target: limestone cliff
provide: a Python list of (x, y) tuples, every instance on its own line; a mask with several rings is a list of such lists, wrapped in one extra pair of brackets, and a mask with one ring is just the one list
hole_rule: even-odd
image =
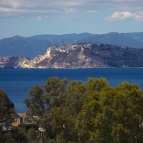
[(143, 67), (143, 49), (139, 49), (126, 47), (122, 47), (114, 45), (107, 44), (91, 43), (84, 43), (80, 44), (71, 44), (59, 46), (53, 46), (49, 48), (48, 48), (46, 53), (42, 55), (40, 55), (32, 59), (30, 59), (19, 57), (0, 57), (0, 68), (89, 68), (110, 67)]

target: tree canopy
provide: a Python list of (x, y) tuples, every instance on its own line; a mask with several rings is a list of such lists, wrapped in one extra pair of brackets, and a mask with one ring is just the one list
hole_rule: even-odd
[(39, 126), (39, 127), (43, 128), (44, 134), (43, 138), (50, 142), (61, 143), (139, 143), (143, 142), (143, 92), (138, 85), (124, 82), (115, 87), (110, 86), (106, 79), (102, 78), (89, 78), (86, 84), (81, 81), (74, 80), (70, 82), (66, 79), (62, 79), (62, 80), (57, 77), (52, 77), (47, 80), (44, 87), (41, 85), (37, 85), (32, 88), (29, 92), (29, 96), (24, 101), (28, 109), (27, 115), (35, 121)]
[(14, 143), (19, 140), (20, 135), (18, 135), (18, 133), (17, 129), (12, 128), (12, 125), (11, 125), (14, 120), (17, 116), (17, 114), (16, 114), (14, 105), (10, 99), (8, 97), (5, 91), (4, 90), (0, 90), (0, 142), (4, 143), (9, 142)]

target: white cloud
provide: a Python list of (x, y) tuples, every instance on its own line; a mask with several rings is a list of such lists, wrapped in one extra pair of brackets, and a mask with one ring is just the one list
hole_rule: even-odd
[(132, 13), (128, 12), (117, 12), (113, 13), (110, 17), (109, 15), (107, 18), (104, 19), (107, 21), (112, 21), (110, 22), (114, 21), (118, 21), (121, 20), (128, 19), (132, 18), (134, 15)]
[(123, 12), (115, 12), (110, 16), (107, 17), (103, 20), (111, 22), (124, 20), (128, 19), (132, 19), (136, 20), (141, 21), (143, 20), (143, 12), (132, 13), (127, 11)]
[(1, 0), (0, 2), (0, 6), (12, 8), (16, 8), (20, 6), (20, 1), (16, 0)]
[(139, 21), (143, 21), (143, 11), (140, 11), (134, 14), (135, 19)]
[(37, 19), (39, 21), (45, 20), (49, 18), (48, 16), (38, 16)]
[[(109, 11), (107, 10), (117, 11), (121, 10), (126, 11), (130, 11), (130, 9), (132, 9), (136, 11), (141, 11), (143, 8), (143, 1), (141, 0), (77, 0), (79, 1), (75, 0), (0, 0), (0, 17), (17, 16), (24, 16), (47, 17), (53, 16), (61, 17), (65, 15), (66, 14), (76, 14), (74, 15), (81, 14), (94, 14), (100, 11)], [(123, 19), (126, 19), (126, 17), (130, 17), (130, 14), (128, 13), (116, 13), (115, 17), (118, 16)], [(141, 19), (143, 18), (139, 16), (142, 14), (137, 14), (137, 16), (133, 16), (137, 19)]]
[(137, 0), (113, 0), (113, 2), (135, 2)]
[(69, 13), (77, 13), (77, 10), (72, 8), (65, 8), (63, 9), (64, 13), (68, 14)]

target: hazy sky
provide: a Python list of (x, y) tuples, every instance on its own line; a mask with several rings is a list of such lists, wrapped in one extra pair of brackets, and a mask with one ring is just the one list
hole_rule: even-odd
[(24, 36), (29, 36), (41, 34), (57, 34), (78, 33), (87, 32), (91, 33), (100, 34), (111, 32), (118, 32), (122, 33), (131, 32), (143, 32), (143, 0), (0, 0), (0, 38), (9, 37), (17, 35)]

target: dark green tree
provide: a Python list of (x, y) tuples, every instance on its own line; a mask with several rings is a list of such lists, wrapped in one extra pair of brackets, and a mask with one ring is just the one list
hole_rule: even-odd
[(16, 114), (14, 105), (8, 97), (5, 91), (4, 90), (0, 90), (0, 141), (3, 142), (7, 142), (8, 140), (15, 141), (14, 137), (13, 139), (11, 133), (13, 129), (11, 123), (12, 125), (12, 123), (17, 116), (17, 114)]
[(113, 107), (116, 112), (115, 111), (114, 117), (115, 121), (115, 125), (113, 127), (112, 133), (114, 140), (115, 143), (117, 142), (122, 143), (120, 142), (137, 143), (143, 142), (143, 125), (142, 127), (143, 119), (143, 113), (142, 115), (143, 107), (143, 92), (138, 85), (126, 83), (127, 82), (123, 82), (123, 83), (119, 85), (115, 88), (117, 92), (115, 99), (114, 97), (114, 102)]
[(60, 143), (142, 143), (143, 141), (143, 92), (138, 85), (132, 84), (125, 82), (121, 83), (116, 87), (111, 87), (105, 78), (89, 78), (86, 84), (80, 81), (71, 81), (69, 84), (66, 79), (61, 80), (57, 77), (47, 79), (44, 89), (40, 84), (32, 88), (29, 93), (29, 97), (24, 100), (28, 108), (27, 115), (37, 122), (38, 126), (44, 129), (45, 133), (44, 137), (46, 138), (47, 142)]
[(143, 104), (143, 93), (140, 89), (138, 85), (131, 84), (124, 82), (123, 83), (114, 88), (104, 89), (99, 93), (99, 103), (101, 107), (101, 110), (97, 115), (94, 121), (95, 132), (94, 136), (94, 140), (100, 143), (105, 143), (109, 142), (116, 143), (124, 143), (122, 142), (131, 143), (139, 143), (143, 141), (143, 137), (142, 136), (143, 132), (143, 128), (142, 124), (143, 122), (143, 116), (142, 112), (143, 108), (142, 102)]
[[(77, 140), (77, 131), (75, 127), (76, 120), (78, 115), (81, 110), (82, 109), (85, 90), (85, 84), (80, 81), (71, 81), (68, 86), (64, 93), (60, 95), (61, 105), (58, 109), (61, 111), (59, 115), (61, 116), (59, 117), (58, 115), (56, 119), (58, 121), (60, 121), (62, 129), (61, 127), (61, 129), (60, 136), (62, 133), (62, 136), (65, 140), (66, 142), (70, 141), (72, 142), (76, 142)], [(55, 126), (59, 125), (57, 121), (57, 125)], [(59, 120), (60, 119), (62, 120)]]
[(63, 93), (65, 89), (67, 84), (67, 80), (65, 79), (61, 80), (57, 77), (52, 77), (47, 80), (45, 84), (45, 88), (44, 89), (41, 85), (37, 85), (32, 88), (29, 92), (29, 97), (24, 100), (24, 102), (28, 108), (28, 110), (27, 114), (29, 117), (30, 118), (37, 123), (38, 126), (43, 129), (44, 133), (44, 139), (45, 137), (49, 138), (53, 138), (55, 137), (55, 133), (52, 130), (52, 118), (53, 120), (52, 112), (52, 108), (56, 107), (60, 105), (59, 95)]
[(109, 85), (109, 84), (106, 79), (102, 78), (99, 79), (95, 78), (89, 78), (87, 83), (86, 84), (86, 92), (85, 90), (86, 95), (84, 99), (84, 104), (82, 108), (82, 109), (78, 115), (78, 117), (76, 121), (76, 127), (78, 131), (78, 141), (81, 143), (87, 143), (88, 141), (92, 141), (92, 136), (93, 136), (95, 132), (94, 121), (97, 116), (97, 115), (101, 110), (101, 106), (99, 102), (99, 94), (103, 89), (111, 87)]
[(5, 133), (3, 137), (3, 140), (0, 140), (0, 143), (27, 143), (28, 141), (25, 135), (26, 134), (21, 133), (18, 129), (19, 128), (12, 128), (10, 131), (6, 132)]
[(38, 132), (35, 132), (37, 131), (33, 128), (30, 128), (26, 134), (27, 140), (30, 142), (36, 142), (34, 143), (38, 142), (39, 136), (38, 137)]

